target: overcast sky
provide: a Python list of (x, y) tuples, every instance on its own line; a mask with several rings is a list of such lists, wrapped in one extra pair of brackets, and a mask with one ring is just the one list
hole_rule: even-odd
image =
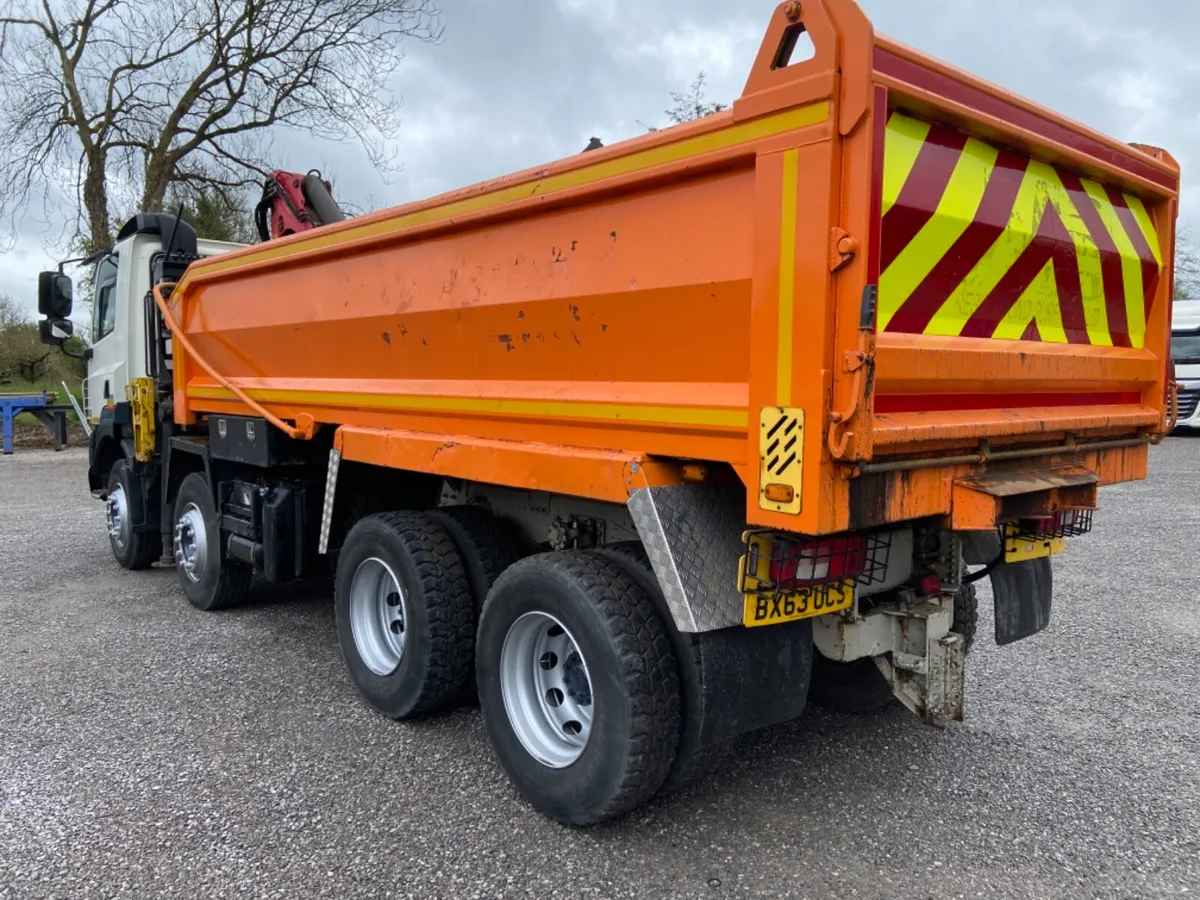
[[(610, 143), (644, 132), (638, 123), (663, 124), (671, 90), (683, 90), (701, 68), (708, 74), (708, 99), (728, 102), (738, 97), (775, 3), (768, 0), (443, 0), (445, 39), (438, 47), (413, 43), (395, 85), (405, 101), (397, 147), (404, 169), (386, 180), (371, 170), (355, 145), (318, 144), (306, 137), (279, 137), (279, 167), (302, 171), (316, 166), (335, 178), (335, 195), (365, 209), (395, 205), (579, 152), (593, 134)], [(1126, 0), (859, 0), (880, 31), (1119, 138), (1169, 148), (1185, 169), (1183, 222), (1200, 221), (1200, 198), (1191, 197), (1191, 162), (1200, 162), (1200, 5), (1190, 0), (1145, 0), (1137, 7)], [(52, 233), (31, 220), (21, 230), (15, 250), (0, 254), (0, 292), (35, 305), (36, 273), (53, 262)]]

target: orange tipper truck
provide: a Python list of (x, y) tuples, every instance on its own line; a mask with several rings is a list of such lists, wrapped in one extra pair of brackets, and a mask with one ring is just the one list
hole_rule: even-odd
[[(990, 577), (998, 644), (1033, 636), (1051, 620), (1051, 558), (1091, 527), (1100, 485), (1145, 478), (1149, 448), (1172, 426), (1168, 338), (1179, 167), (1164, 150), (1114, 140), (876, 34), (854, 0), (802, 0), (777, 7), (742, 94), (727, 111), (417, 203), (324, 225), (244, 248), (210, 244), (169, 214), (140, 214), (96, 266), (97, 300), (88, 381), (92, 490), (106, 501), (111, 548), (122, 566), (176, 565), (186, 598), (203, 610), (240, 602), (254, 572), (275, 584), (333, 571), (337, 630), (349, 675), (367, 703), (397, 720), (432, 712), (476, 692), (492, 746), (514, 784), (536, 809), (567, 823), (597, 823), (704, 776), (738, 735), (799, 716), (807, 701), (854, 711), (899, 701), (933, 726), (963, 718), (964, 662), (977, 631), (975, 582)], [(45, 340), (60, 343), (69, 331), (70, 281), (52, 271), (41, 278)]]

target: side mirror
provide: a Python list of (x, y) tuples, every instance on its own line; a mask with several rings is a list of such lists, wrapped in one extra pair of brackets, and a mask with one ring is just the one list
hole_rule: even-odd
[(62, 348), (73, 335), (73, 325), (71, 321), (64, 319), (51, 319), (39, 320), (39, 333), (42, 344)]
[(55, 271), (44, 271), (39, 274), (38, 305), (39, 314), (55, 319), (66, 320), (71, 316), (73, 305), (73, 289), (71, 279), (67, 276)]

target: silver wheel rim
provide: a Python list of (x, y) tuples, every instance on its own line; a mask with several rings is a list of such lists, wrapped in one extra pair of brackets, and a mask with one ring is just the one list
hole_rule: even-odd
[(131, 525), (128, 508), (128, 500), (122, 485), (118, 484), (114, 489), (109, 492), (106, 504), (106, 522), (111, 541), (118, 550), (124, 549), (129, 542)]
[(358, 654), (366, 666), (378, 676), (388, 676), (400, 666), (405, 646), (407, 620), (405, 595), (393, 570), (382, 560), (372, 557), (360, 563), (353, 576), (350, 588), (349, 612), (352, 635)]
[(500, 676), (503, 699), (510, 723), (525, 749), (542, 764), (552, 768), (565, 768), (578, 760), (586, 747), (590, 736), (594, 711), (592, 684), (585, 660), (571, 634), (558, 619), (546, 613), (532, 612), (520, 616), (509, 628), (501, 651)]
[(192, 583), (197, 583), (203, 578), (207, 552), (207, 536), (203, 515), (195, 503), (188, 503), (176, 522), (174, 533), (174, 554), (176, 565)]

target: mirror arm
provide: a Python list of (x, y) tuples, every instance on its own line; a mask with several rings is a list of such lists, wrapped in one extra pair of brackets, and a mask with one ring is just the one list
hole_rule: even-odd
[(65, 341), (63, 345), (59, 345), (59, 349), (62, 354), (67, 357), (80, 360), (87, 361), (92, 358), (92, 348), (87, 348), (81, 353), (75, 353), (66, 349)]

